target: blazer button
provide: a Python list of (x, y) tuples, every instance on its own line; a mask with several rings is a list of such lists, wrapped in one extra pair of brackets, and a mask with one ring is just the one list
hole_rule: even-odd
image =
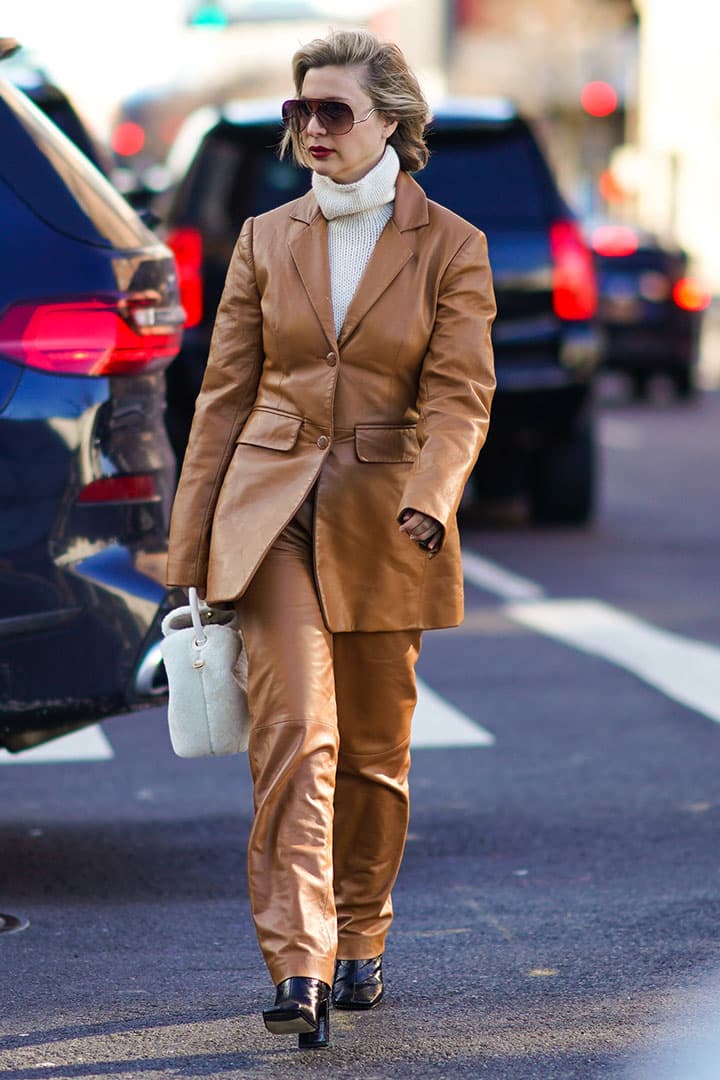
[(326, 361), (329, 366), (335, 366), (337, 362), (337, 358), (334, 352), (329, 352), (326, 357)]
[(328, 437), (322, 434), (317, 440), (317, 447), (322, 450), (324, 450), (328, 448), (330, 444), (330, 441)]

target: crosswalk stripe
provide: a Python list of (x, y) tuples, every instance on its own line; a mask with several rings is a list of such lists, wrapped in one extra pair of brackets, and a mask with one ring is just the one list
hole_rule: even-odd
[(463, 551), (462, 557), (464, 578), (474, 586), (498, 596), (507, 601), (525, 601), (538, 599), (545, 594), (541, 586), (530, 580), (514, 573), (494, 562), (469, 551)]
[[(434, 747), (491, 747), (495, 741), (492, 734), (471, 720), (418, 679), (418, 701), (413, 724), (412, 747), (416, 749)], [(114, 755), (112, 746), (99, 724), (59, 738), (15, 755), (0, 749), (0, 765), (43, 764), (102, 761), (111, 760)]]
[(598, 600), (565, 599), (508, 605), (502, 610), (513, 620), (583, 652), (600, 657), (631, 672), (672, 699), (720, 723), (720, 648), (661, 629)]
[(44, 764), (110, 760), (114, 757), (114, 749), (98, 724), (58, 738), (18, 754), (12, 754), (5, 750), (0, 750), (0, 765)]
[(506, 601), (500, 611), (513, 621), (580, 651), (600, 657), (630, 672), (671, 699), (720, 723), (720, 648), (654, 626), (611, 605), (597, 599), (550, 599), (540, 585), (472, 552), (463, 552), (464, 575), (468, 581)]
[(480, 746), (488, 747), (494, 745), (495, 739), (491, 733), (470, 719), (435, 692), (418, 678), (418, 700), (413, 721), (412, 748)]

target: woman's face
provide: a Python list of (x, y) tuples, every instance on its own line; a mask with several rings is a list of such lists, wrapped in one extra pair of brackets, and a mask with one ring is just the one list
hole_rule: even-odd
[(373, 104), (361, 82), (364, 71), (363, 66), (326, 66), (308, 70), (301, 88), (301, 97), (346, 102), (350, 107), (357, 122), (347, 134), (332, 135), (327, 132), (316, 114), (312, 115), (306, 129), (299, 136), (312, 170), (339, 183), (350, 183), (359, 179), (372, 169), (384, 153), (386, 140), (395, 130), (397, 122), (386, 122), (378, 112), (371, 112)]

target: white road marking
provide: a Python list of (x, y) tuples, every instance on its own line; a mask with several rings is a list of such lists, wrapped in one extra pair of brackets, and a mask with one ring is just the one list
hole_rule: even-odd
[(598, 439), (601, 445), (607, 448), (615, 450), (636, 450), (642, 446), (642, 436), (636, 425), (629, 421), (611, 417), (605, 417), (599, 426)]
[(44, 764), (111, 760), (114, 756), (113, 748), (99, 725), (92, 726), (50, 741), (39, 746), (16, 754), (0, 749), (0, 765)]
[(446, 701), (418, 678), (418, 700), (413, 721), (413, 729), (411, 745), (413, 749), (433, 747), (488, 746), (494, 745), (495, 739), (491, 733), (471, 720), (460, 711)]
[(720, 723), (720, 648), (661, 629), (598, 600), (567, 599), (563, 600), (545, 600), (534, 603), (509, 605), (503, 610), (511, 619), (583, 652), (601, 657), (631, 672), (672, 699)]
[(550, 600), (539, 585), (471, 552), (463, 552), (464, 575), (469, 582), (508, 601), (500, 610), (511, 620), (588, 654), (600, 657), (623, 668), (672, 699), (720, 723), (720, 647), (664, 630), (601, 601), (592, 599)]
[(467, 581), (477, 587), (509, 601), (525, 601), (539, 599), (545, 595), (543, 588), (530, 580), (505, 569), (498, 564), (469, 551), (463, 551), (462, 558), (464, 575)]
[[(471, 720), (428, 687), (422, 680), (418, 679), (418, 702), (413, 723), (412, 747), (416, 749), (429, 747), (492, 746), (495, 740), (492, 734)], [(32, 749), (16, 754), (0, 749), (0, 765), (20, 765), (102, 761), (111, 760), (114, 756), (113, 747), (98, 724), (48, 742)]]

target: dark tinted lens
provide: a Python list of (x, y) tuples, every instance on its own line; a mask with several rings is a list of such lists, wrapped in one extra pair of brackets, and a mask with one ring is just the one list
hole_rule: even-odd
[(350, 107), (345, 103), (333, 101), (327, 101), (319, 104), (317, 109), (320, 121), (328, 132), (334, 134), (341, 134), (346, 133), (352, 128), (354, 118)]
[(349, 106), (345, 103), (333, 101), (320, 101), (307, 99), (289, 99), (282, 104), (282, 115), (284, 122), (290, 126), (296, 132), (304, 131), (308, 124), (313, 112), (317, 112), (319, 121), (329, 134), (343, 134), (349, 132), (353, 126), (354, 116)]
[(311, 110), (309, 105), (306, 101), (295, 99), (291, 99), (284, 102), (281, 109), (283, 121), (296, 131), (302, 131), (306, 127), (311, 115)]

